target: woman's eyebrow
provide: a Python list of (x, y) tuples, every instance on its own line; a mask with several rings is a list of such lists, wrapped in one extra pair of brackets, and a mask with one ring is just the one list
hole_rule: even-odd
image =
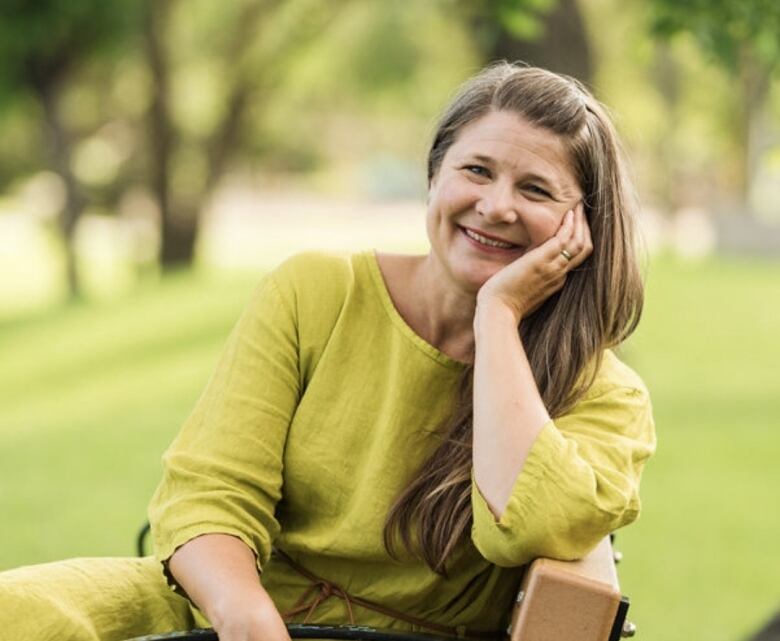
[(476, 162), (481, 163), (487, 165), (494, 165), (495, 163), (494, 159), (488, 156), (481, 154), (476, 154), (466, 153), (462, 158), (461, 162)]

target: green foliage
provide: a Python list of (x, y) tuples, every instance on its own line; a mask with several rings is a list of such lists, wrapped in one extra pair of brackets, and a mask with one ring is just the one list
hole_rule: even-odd
[(476, 40), (484, 46), (498, 35), (502, 29), (520, 40), (535, 41), (545, 37), (544, 20), (546, 16), (557, 4), (558, 0), (461, 0), (455, 3), (462, 16), (471, 23)]
[[(469, 33), (460, 19), (454, 19), (444, 2), (388, 3), (382, 0), (361, 0), (340, 5), (330, 16), (318, 37), (273, 60), (282, 67), (275, 75), (272, 91), (254, 106), (248, 120), (247, 142), (253, 143), (252, 154), (255, 161), (266, 170), (289, 169), (318, 170), (324, 174), (336, 166), (351, 165), (362, 172), (377, 155), (386, 154), (405, 162), (420, 162), (434, 115), (465, 76), (480, 63)], [(362, 185), (348, 184), (351, 195), (359, 193)], [(324, 177), (325, 188), (332, 188), (333, 182)]]
[(0, 5), (0, 103), (32, 82), (37, 82), (42, 74), (59, 74), (69, 69), (77, 60), (109, 50), (115, 50), (127, 36), (137, 32), (144, 3), (136, 0), (113, 0), (109, 3), (98, 0), (70, 0), (64, 3), (56, 0), (5, 0)]
[[(104, 88), (94, 79), (74, 81), (82, 70), (91, 64), (126, 52), (133, 39), (138, 36), (145, 2), (138, 0), (113, 0), (107, 3), (96, 0), (75, 0), (62, 3), (55, 0), (8, 0), (0, 3), (0, 134), (4, 141), (0, 154), (0, 185), (42, 169), (52, 169), (51, 142), (51, 123), (43, 124), (42, 96), (46, 95), (54, 105), (63, 92), (72, 93), (73, 88), (104, 93)], [(81, 102), (74, 111), (80, 113), (87, 112)], [(105, 104), (105, 96), (101, 94), (101, 104), (108, 110), (111, 103)]]
[[(183, 219), (192, 219), (199, 204), (205, 202), (210, 163), (232, 109), (239, 105), (234, 136), (226, 136), (224, 172), (307, 184), (360, 194), (355, 177), (378, 156), (409, 166), (421, 162), (434, 117), (459, 82), (479, 67), (494, 42), (545, 39), (544, 26), (551, 11), (565, 8), (558, 0), (444, 0), (398, 3), (381, 0), (238, 0), (220, 4), (209, 0), (75, 0), (71, 2), (6, 0), (0, 8), (0, 185), (20, 184), (50, 163), (40, 103), (29, 89), (42, 72), (61, 74), (57, 105), (75, 175), (89, 204), (113, 213), (131, 188), (151, 191), (149, 141), (149, 106), (158, 92), (144, 54), (144, 13), (152, 6), (171, 6), (163, 42), (168, 55), (168, 104), (172, 128), (171, 189)], [(736, 140), (742, 133), (738, 86), (716, 65), (705, 65), (703, 54), (734, 66), (745, 49), (751, 57), (777, 64), (780, 3), (768, 0), (589, 0), (578, 4), (586, 18), (600, 96), (615, 110), (637, 166), (645, 201), (668, 208), (728, 200), (737, 181), (737, 160), (746, 154)], [(648, 24), (657, 36), (685, 35), (662, 47), (652, 40)], [(92, 150), (109, 149), (117, 161), (110, 167)], [(777, 136), (760, 132), (752, 137), (769, 145)], [(667, 52), (667, 66), (659, 65), (659, 48)], [(672, 97), (663, 94), (663, 86), (673, 86)]]
[(498, 21), (503, 24), (507, 31), (522, 40), (538, 40), (544, 37), (544, 18), (555, 6), (557, 0), (499, 0), (495, 4), (495, 14)]
[(780, 64), (780, 3), (770, 0), (651, 0), (651, 21), (653, 32), (666, 39), (680, 32), (689, 32), (707, 54), (733, 70), (737, 70), (744, 55), (749, 51), (761, 65), (769, 69), (776, 69)]
[(419, 48), (413, 39), (407, 18), (409, 13), (405, 5), (392, 4), (386, 11), (374, 13), (373, 17), (365, 15), (365, 28), (356, 32), (357, 40), (351, 64), (353, 77), (361, 92), (374, 93), (378, 91), (390, 91), (403, 85), (405, 80), (414, 73), (420, 58)]

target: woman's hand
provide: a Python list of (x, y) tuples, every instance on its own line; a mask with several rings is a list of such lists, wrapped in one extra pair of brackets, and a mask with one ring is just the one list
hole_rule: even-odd
[(583, 203), (579, 202), (574, 209), (566, 213), (558, 230), (552, 237), (541, 245), (529, 251), (502, 269), (485, 282), (480, 289), (477, 296), (478, 308), (497, 301), (507, 307), (513, 315), (517, 324), (526, 316), (535, 310), (550, 296), (563, 287), (568, 272), (581, 264), (590, 254), (593, 248), (590, 233), (585, 216)]

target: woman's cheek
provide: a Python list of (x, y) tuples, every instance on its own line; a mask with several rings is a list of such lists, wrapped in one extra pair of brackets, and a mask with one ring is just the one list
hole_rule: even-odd
[(456, 175), (451, 177), (441, 185), (441, 190), (440, 195), (446, 209), (450, 213), (459, 213), (469, 208), (474, 206), (479, 197), (479, 186), (459, 176)]
[(537, 247), (545, 242), (555, 235), (559, 228), (563, 218), (563, 214), (544, 206), (537, 209), (531, 218), (534, 224), (529, 224), (529, 233), (533, 247)]

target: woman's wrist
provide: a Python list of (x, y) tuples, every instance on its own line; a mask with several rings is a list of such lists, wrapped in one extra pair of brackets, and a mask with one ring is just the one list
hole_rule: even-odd
[(497, 323), (510, 325), (516, 330), (519, 325), (522, 318), (520, 311), (500, 297), (495, 295), (483, 295), (481, 294), (477, 296), (477, 302), (474, 319), (474, 324), (475, 340), (480, 330), (487, 325), (493, 326)]
[(251, 585), (247, 584), (234, 586), (238, 589), (232, 590), (228, 588), (221, 592), (218, 598), (204, 605), (204, 613), (211, 624), (218, 631), (248, 611), (252, 611), (257, 615), (265, 612), (271, 615), (276, 614), (276, 608), (271, 598), (260, 584), (256, 583)]

